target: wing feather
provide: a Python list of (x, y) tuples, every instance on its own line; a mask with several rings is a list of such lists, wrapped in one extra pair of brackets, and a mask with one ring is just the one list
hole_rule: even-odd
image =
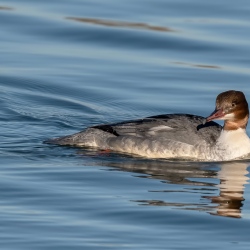
[(116, 136), (132, 136), (148, 138), (161, 141), (167, 140), (171, 140), (189, 144), (194, 145), (198, 143), (203, 142), (210, 144), (214, 144), (220, 134), (222, 127), (218, 124), (214, 122), (209, 122), (203, 125), (204, 120), (205, 118), (200, 116), (183, 114), (170, 114), (168, 115), (162, 115), (149, 117), (142, 119), (106, 125), (101, 125), (95, 126), (92, 128), (100, 129), (106, 132), (108, 132)]

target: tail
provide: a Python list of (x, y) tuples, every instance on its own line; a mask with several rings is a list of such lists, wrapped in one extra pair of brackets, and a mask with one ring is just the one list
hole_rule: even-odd
[(74, 146), (89, 147), (93, 147), (106, 148), (107, 146), (106, 142), (108, 138), (112, 137), (116, 137), (116, 136), (110, 133), (103, 131), (99, 129), (91, 128), (89, 128), (85, 130), (74, 134), (62, 137), (50, 139), (43, 142), (47, 144), (63, 145)]

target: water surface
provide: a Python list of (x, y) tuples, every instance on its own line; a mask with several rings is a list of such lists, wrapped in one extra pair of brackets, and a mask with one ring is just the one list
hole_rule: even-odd
[(250, 101), (249, 80), (250, 47), (249, 43), (250, 7), (247, 1), (213, 1), (205, 2), (195, 1), (141, 1), (103, 1), (93, 0), (53, 1), (7, 0), (0, 3), (0, 90), (0, 124), (1, 128), (0, 161), (1, 189), (0, 198), (0, 237), (1, 249), (221, 249), (249, 249), (250, 204), (249, 161), (216, 163), (185, 162), (161, 160), (150, 160), (112, 153), (47, 145), (42, 143), (46, 139), (73, 133), (95, 124), (114, 122), (167, 113), (189, 113), (206, 116), (213, 111), (215, 99), (218, 93), (231, 89), (242, 90)]

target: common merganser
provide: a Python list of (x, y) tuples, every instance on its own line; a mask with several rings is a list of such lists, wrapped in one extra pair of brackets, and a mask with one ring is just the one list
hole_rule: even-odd
[[(159, 158), (192, 159), (200, 161), (226, 161), (246, 157), (250, 152), (250, 140), (246, 133), (246, 128), (249, 116), (248, 104), (243, 93), (239, 91), (229, 90), (218, 95), (216, 101), (216, 107), (213, 113), (206, 118), (199, 116), (187, 114), (169, 114), (147, 117), (147, 118), (111, 124), (99, 125), (90, 127), (85, 130), (75, 134), (54, 139), (48, 140), (47, 143), (62, 145), (67, 145), (83, 147), (91, 147), (142, 156), (149, 158)], [(223, 128), (212, 120), (225, 120)]]

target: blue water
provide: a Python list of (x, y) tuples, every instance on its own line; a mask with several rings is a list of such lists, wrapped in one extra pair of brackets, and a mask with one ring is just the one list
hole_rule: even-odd
[(220, 92), (231, 89), (242, 90), (250, 101), (249, 83), (250, 79), (250, 3), (243, 0), (235, 1), (133, 0), (123, 1), (105, 0), (56, 0), (52, 1), (38, 0), (7, 0), (0, 3), (0, 139), (0, 249), (158, 249), (250, 249), (249, 231), (250, 223), (250, 161), (221, 163), (205, 163), (151, 160), (91, 150), (52, 146), (41, 143), (46, 139), (73, 133), (95, 124), (120, 121), (167, 113), (189, 113), (206, 116), (213, 111), (215, 99)]

